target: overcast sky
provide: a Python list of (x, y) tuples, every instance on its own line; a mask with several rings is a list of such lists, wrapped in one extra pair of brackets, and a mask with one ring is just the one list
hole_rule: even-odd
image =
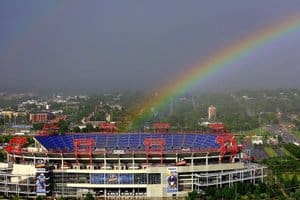
[[(126, 89), (150, 89), (157, 88), (173, 79), (187, 68), (211, 55), (218, 49), (229, 46), (235, 41), (287, 16), (300, 12), (300, 1), (290, 0), (253, 0), (249, 1), (231, 0), (222, 1), (216, 0), (174, 1), (176, 0), (156, 1), (94, 1), (66, 0), (36, 1), (1, 0), (0, 8), (0, 91), (34, 91), (39, 90), (89, 92)], [(300, 88), (300, 28), (258, 50), (202, 80), (193, 89), (217, 91), (221, 90), (279, 88)]]

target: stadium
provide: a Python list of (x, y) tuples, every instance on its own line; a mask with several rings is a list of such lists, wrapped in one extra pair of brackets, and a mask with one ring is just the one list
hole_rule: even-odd
[(243, 151), (243, 145), (238, 144), (233, 134), (215, 131), (209, 134), (199, 133), (170, 133), (166, 131), (156, 131), (152, 133), (71, 133), (34, 136), (35, 146), (25, 148), (26, 138), (20, 136), (12, 138), (5, 149), (7, 153), (7, 163), (1, 163), (0, 182), (0, 192), (5, 196), (21, 196), (27, 198), (34, 198), (38, 196), (82, 198), (89, 193), (98, 198), (132, 198), (145, 199), (157, 197), (183, 197), (193, 190), (200, 192), (207, 187), (221, 187), (225, 185), (232, 185), (237, 182), (250, 182), (254, 184), (265, 181), (266, 173), (266, 167), (251, 162)]

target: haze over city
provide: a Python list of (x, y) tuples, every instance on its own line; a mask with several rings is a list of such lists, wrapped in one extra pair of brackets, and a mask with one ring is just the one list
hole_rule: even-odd
[[(0, 91), (64, 91), (87, 92), (124, 89), (129, 90), (149, 89), (158, 88), (171, 81), (176, 82), (176, 77), (214, 53), (218, 50), (229, 46), (236, 41), (244, 39), (259, 30), (286, 17), (300, 13), (300, 1), (263, 1), (259, 0), (249, 1), (147, 1), (128, 1), (124, 2), (96, 1), (0, 1)], [(299, 88), (300, 59), (299, 55), (300, 47), (300, 28), (296, 29), (250, 52), (241, 58), (202, 79), (193, 89), (201, 91), (217, 91), (243, 89)]]

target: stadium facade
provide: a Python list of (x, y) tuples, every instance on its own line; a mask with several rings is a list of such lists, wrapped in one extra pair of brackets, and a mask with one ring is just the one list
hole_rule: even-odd
[(57, 197), (84, 197), (88, 192), (97, 197), (110, 197), (114, 199), (121, 196), (144, 198), (182, 196), (186, 196), (192, 190), (201, 191), (206, 187), (221, 187), (225, 185), (232, 185), (237, 182), (250, 182), (254, 184), (265, 181), (266, 173), (266, 167), (251, 162), (245, 158), (242, 147), (236, 143), (233, 136), (226, 134), (172, 133), (125, 133), (115, 134), (93, 133), (79, 133), (77, 134), (51, 135), (35, 136), (35, 147), (24, 148), (21, 146), (27, 142), (21, 137), (14, 137), (6, 149), (8, 156), (8, 162), (0, 164), (0, 192), (6, 196), (16, 195), (27, 197), (34, 197), (39, 195)]

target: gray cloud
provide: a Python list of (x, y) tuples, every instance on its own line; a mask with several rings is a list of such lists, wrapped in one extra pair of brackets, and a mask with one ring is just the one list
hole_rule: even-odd
[[(224, 1), (155, 1), (147, 2), (135, 1), (118, 2), (104, 1), (74, 1), (67, 3), (60, 1), (51, 1), (45, 2), (29, 1), (23, 2), (7, 0), (0, 2), (0, 54), (0, 90), (54, 90), (85, 91), (117, 89), (138, 89), (159, 87), (173, 79), (187, 67), (207, 57), (218, 49), (232, 44), (232, 42), (249, 34), (273, 22), (291, 14), (300, 12), (300, 1), (269, 1), (265, 0), (243, 1), (234, 0)], [(291, 33), (268, 47), (250, 55), (246, 58), (233, 64), (201, 81), (195, 89), (210, 90), (257, 88), (300, 87), (297, 75), (300, 73), (299, 38)]]

